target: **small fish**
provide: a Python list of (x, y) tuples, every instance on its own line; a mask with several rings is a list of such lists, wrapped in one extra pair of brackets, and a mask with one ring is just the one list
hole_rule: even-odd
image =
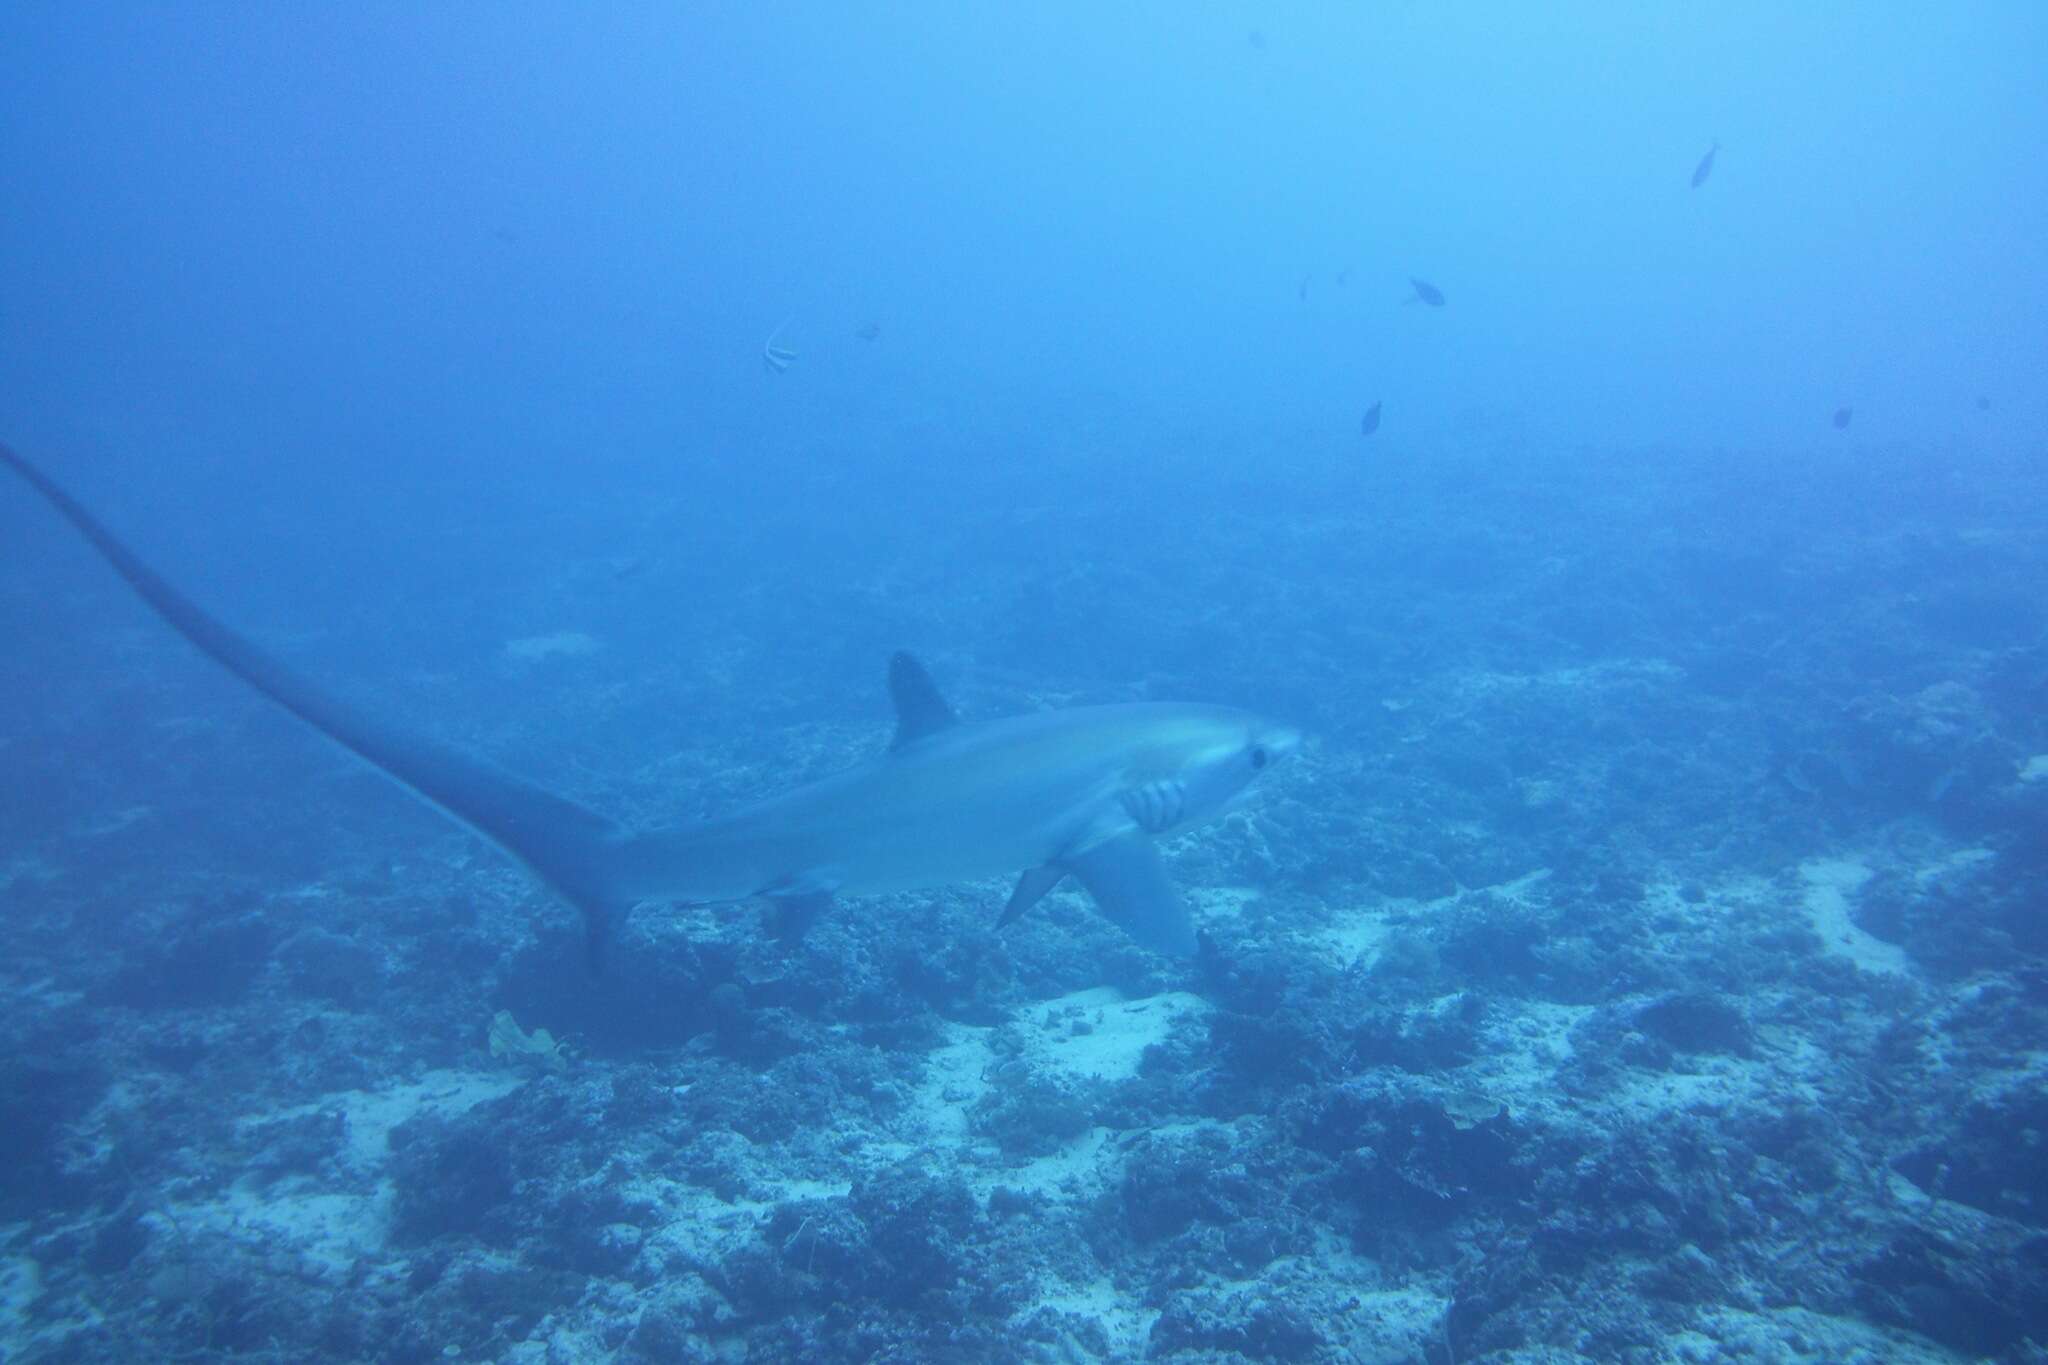
[(1976, 400), (1976, 409), (1981, 412), (1990, 410), (1991, 404), (1990, 397), (1981, 395)]
[(770, 373), (779, 374), (785, 372), (796, 357), (796, 353), (778, 344), (777, 339), (788, 324), (786, 320), (771, 333), (762, 350), (763, 363)]
[(1254, 29), (1249, 32), (1247, 38), (1248, 44), (1253, 50), (1264, 51), (1267, 45), (1266, 37), (1261, 30)]
[(1715, 140), (1709, 150), (1698, 162), (1690, 180), (1690, 187), (1695, 190), (1701, 187), (1709, 178), (1712, 172), (1719, 147), (1718, 140)]
[(1414, 291), (1410, 298), (1403, 302), (1420, 302), (1432, 307), (1441, 307), (1445, 305), (1446, 299), (1441, 290), (1429, 283), (1414, 277), (1409, 278)]
[(1305, 274), (1299, 283), (1297, 292), (1298, 300), (1302, 302), (1307, 302), (1309, 287), (1311, 277)]
[(1378, 430), (1381, 418), (1382, 402), (1376, 400), (1366, 411), (1361, 422), (1361, 436), (1371, 436)]
[(1348, 283), (1350, 272), (1348, 268), (1339, 270), (1336, 275), (1335, 280), (1336, 284), (1341, 287)]
[(1832, 424), (1836, 430), (1846, 429), (1850, 425), (1853, 415), (1853, 411), (1850, 407), (1844, 406), (1837, 409), (1832, 415)]
[(872, 321), (858, 328), (855, 334), (861, 340), (871, 342), (877, 340), (881, 332), (880, 326)]

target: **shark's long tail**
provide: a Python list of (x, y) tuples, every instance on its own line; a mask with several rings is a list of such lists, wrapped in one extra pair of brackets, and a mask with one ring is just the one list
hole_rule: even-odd
[(625, 832), (607, 818), (468, 754), (377, 722), (288, 668), (209, 614), (147, 566), (68, 493), (8, 446), (0, 443), (0, 460), (52, 504), (156, 613), (175, 630), (241, 680), (447, 814), (464, 823), (522, 863), (584, 915), (591, 964), (597, 966), (615, 923), (633, 903), (620, 887), (617, 850)]

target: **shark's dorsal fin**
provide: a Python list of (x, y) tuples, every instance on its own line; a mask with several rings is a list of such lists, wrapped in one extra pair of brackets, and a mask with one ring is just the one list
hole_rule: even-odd
[(890, 748), (894, 752), (928, 736), (957, 724), (957, 718), (940, 693), (923, 665), (907, 652), (899, 651), (892, 655), (889, 665), (889, 689), (897, 715), (897, 727)]

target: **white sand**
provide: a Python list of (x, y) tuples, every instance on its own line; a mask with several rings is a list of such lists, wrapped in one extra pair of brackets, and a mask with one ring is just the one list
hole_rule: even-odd
[(1909, 977), (1914, 973), (1903, 949), (1869, 935), (1854, 923), (1852, 912), (1855, 895), (1874, 873), (1866, 864), (1850, 857), (1812, 859), (1801, 865), (1800, 872), (1806, 887), (1802, 903), (1810, 922), (1828, 952), (1848, 958), (1865, 971)]
[(522, 1082), (506, 1074), (434, 1071), (413, 1082), (378, 1091), (342, 1091), (306, 1104), (241, 1117), (239, 1125), (244, 1132), (309, 1114), (341, 1111), (347, 1124), (348, 1144), (344, 1159), (360, 1173), (378, 1178), (370, 1193), (322, 1191), (310, 1177), (287, 1178), (260, 1190), (253, 1179), (240, 1180), (221, 1197), (176, 1205), (153, 1219), (162, 1233), (188, 1236), (201, 1230), (275, 1253), (287, 1248), (298, 1255), (303, 1272), (326, 1279), (344, 1277), (357, 1257), (382, 1251), (389, 1227), (393, 1189), (381, 1173), (390, 1155), (389, 1135), (399, 1123), (422, 1113), (456, 1114), (509, 1092)]

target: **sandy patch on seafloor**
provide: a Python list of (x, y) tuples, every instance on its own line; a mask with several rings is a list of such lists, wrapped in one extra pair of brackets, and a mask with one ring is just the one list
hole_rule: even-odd
[(358, 1169), (369, 1170), (379, 1166), (389, 1154), (389, 1135), (401, 1122), (425, 1113), (458, 1114), (519, 1088), (526, 1078), (511, 1072), (477, 1072), (438, 1070), (422, 1074), (419, 1079), (374, 1091), (354, 1090), (334, 1093), (313, 1101), (279, 1110), (243, 1116), (238, 1123), (244, 1130), (310, 1114), (340, 1110), (347, 1124), (349, 1157)]
[(1026, 1038), (1026, 1057), (1036, 1066), (1075, 1080), (1117, 1081), (1136, 1077), (1146, 1048), (1165, 1041), (1178, 1019), (1200, 1017), (1213, 1009), (1206, 1000), (1185, 992), (1171, 992), (1129, 1001), (1112, 987), (1096, 987), (1028, 1006), (1021, 1011), (1018, 1025)]
[(1330, 926), (1311, 935), (1311, 940), (1341, 967), (1370, 971), (1376, 966), (1393, 931), (1388, 922), (1388, 908), (1384, 904), (1373, 907), (1348, 908), (1337, 911)]
[(1548, 1121), (1560, 1124), (1573, 1122), (1582, 1105), (1556, 1082), (1557, 1072), (1574, 1057), (1573, 1032), (1596, 1007), (1532, 1000), (1502, 1003), (1488, 1018), (1482, 1030), (1483, 1044), (1472, 1061), (1450, 1073), (1462, 1087), (1502, 1103), (1512, 1116), (1526, 1122), (1539, 1113)]
[(1907, 1332), (1850, 1318), (1832, 1317), (1792, 1305), (1753, 1310), (1719, 1305), (1703, 1308), (1698, 1325), (1665, 1338), (1673, 1359), (1683, 1361), (1716, 1361), (1728, 1359), (1731, 1351), (1742, 1357), (1788, 1362), (1830, 1362), (1860, 1358), (1912, 1365), (1947, 1365), (1959, 1357)]
[(310, 1177), (286, 1178), (264, 1189), (244, 1178), (217, 1198), (175, 1205), (158, 1216), (181, 1237), (199, 1228), (240, 1241), (292, 1250), (309, 1273), (344, 1276), (358, 1257), (381, 1250), (388, 1231), (393, 1189), (380, 1173), (390, 1154), (389, 1135), (398, 1124), (423, 1113), (457, 1114), (516, 1089), (523, 1079), (507, 1074), (445, 1071), (426, 1072), (420, 1079), (379, 1090), (338, 1092), (307, 1103), (241, 1117), (238, 1125), (247, 1130), (310, 1114), (340, 1111), (347, 1127), (346, 1161), (361, 1173), (380, 1176), (370, 1193), (322, 1191)]
[(1849, 959), (1862, 969), (1876, 973), (1911, 976), (1913, 972), (1904, 950), (1864, 932), (1853, 920), (1854, 897), (1873, 875), (1871, 867), (1851, 857), (1810, 859), (1799, 868), (1805, 888), (1801, 904), (1826, 951)]
[[(1072, 1207), (1087, 1205), (1121, 1177), (1128, 1157), (1126, 1135), (1097, 1125), (1046, 1155), (1007, 1158), (998, 1145), (971, 1133), (969, 1111), (1004, 1082), (1003, 1067), (1021, 1062), (1030, 1073), (1071, 1085), (1113, 1083), (1137, 1076), (1146, 1049), (1165, 1041), (1180, 1021), (1199, 1018), (1214, 1008), (1201, 998), (1177, 991), (1131, 1000), (1113, 988), (1098, 987), (1024, 1005), (1008, 1026), (1022, 1042), (1021, 1052), (997, 1057), (994, 1028), (948, 1023), (944, 1041), (928, 1055), (926, 1073), (912, 1106), (929, 1157), (945, 1164), (985, 1203), (997, 1187)], [(1021, 1321), (1048, 1310), (1092, 1323), (1108, 1338), (1114, 1359), (1141, 1356), (1158, 1313), (1104, 1277), (1073, 1283), (1049, 1276), (1016, 1318)], [(1075, 1360), (1089, 1357), (1079, 1338), (1068, 1338), (1066, 1348)], [(876, 1148), (906, 1155), (914, 1149), (907, 1143), (876, 1143)]]
[(1109, 987), (1098, 987), (1023, 1006), (1010, 1026), (1023, 1043), (1020, 1055), (999, 1058), (994, 1048), (995, 1029), (955, 1023), (946, 1025), (946, 1041), (929, 1054), (925, 1079), (916, 1092), (913, 1109), (924, 1140), (942, 1151), (977, 1194), (984, 1197), (997, 1185), (1070, 1199), (1088, 1198), (1121, 1169), (1122, 1151), (1112, 1130), (1097, 1125), (1051, 1153), (1033, 1158), (1006, 1158), (996, 1143), (971, 1134), (970, 1110), (1004, 1082), (1003, 1068), (1021, 1062), (1027, 1072), (1068, 1085), (1112, 1083), (1136, 1077), (1146, 1049), (1165, 1041), (1180, 1020), (1200, 1017), (1213, 1007), (1196, 996), (1175, 991), (1134, 1000)]
[[(1016, 1316), (1023, 1319), (1044, 1309), (1094, 1322), (1110, 1342), (1111, 1358), (1141, 1360), (1159, 1311), (1139, 1304), (1123, 1293), (1105, 1276), (1078, 1285), (1055, 1281), (1044, 1286), (1034, 1302)], [(1087, 1353), (1078, 1341), (1069, 1338), (1063, 1345), (1073, 1360), (1087, 1359)]]
[(1237, 886), (1194, 887), (1187, 892), (1187, 898), (1196, 908), (1196, 922), (1199, 930), (1213, 920), (1242, 918), (1247, 907), (1261, 898), (1265, 893), (1257, 887)]
[[(1022, 1060), (1033, 1070), (1069, 1082), (1125, 1080), (1136, 1076), (1146, 1049), (1165, 1041), (1179, 1019), (1200, 1017), (1213, 1007), (1197, 996), (1176, 991), (1131, 1001), (1112, 987), (1096, 987), (1022, 1007), (1013, 1025), (1023, 1040)], [(948, 1022), (944, 1027), (946, 1041), (928, 1055), (925, 1078), (915, 1100), (930, 1137), (952, 1148), (969, 1144), (967, 1111), (998, 1083), (992, 1073), (997, 1063), (992, 1028)]]
[(1449, 895), (1428, 899), (1386, 897), (1368, 905), (1335, 909), (1330, 924), (1304, 934), (1306, 941), (1322, 951), (1325, 957), (1341, 968), (1371, 971), (1376, 967), (1389, 939), (1396, 936), (1395, 920), (1426, 922), (1431, 915), (1457, 906), (1468, 897), (1484, 895), (1519, 905), (1529, 904), (1532, 890), (1551, 876), (1551, 869), (1539, 867), (1507, 880), (1486, 886), (1460, 887)]

